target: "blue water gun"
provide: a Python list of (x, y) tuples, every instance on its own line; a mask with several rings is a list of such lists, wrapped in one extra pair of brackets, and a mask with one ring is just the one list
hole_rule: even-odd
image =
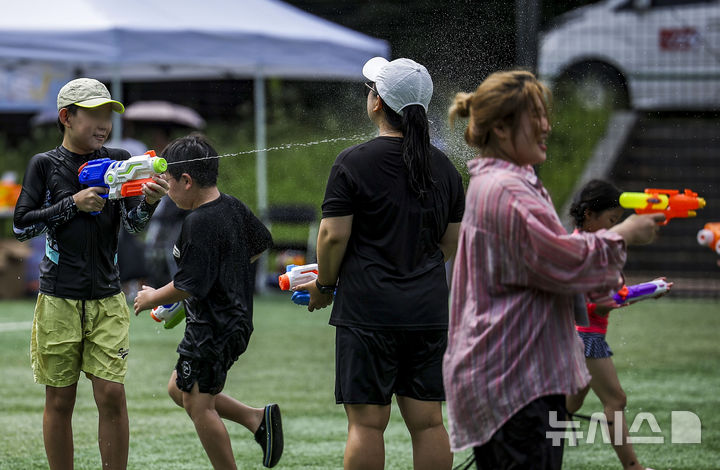
[[(286, 266), (286, 273), (280, 275), (278, 279), (278, 284), (281, 290), (289, 290), (299, 285), (309, 282), (317, 280), (318, 274), (318, 265), (314, 263), (306, 265), (297, 265), (291, 264)], [(300, 291), (294, 291), (291, 297), (292, 302), (298, 305), (309, 305), (310, 295), (309, 291), (302, 290)]]
[[(107, 158), (91, 160), (83, 164), (78, 171), (79, 182), (90, 187), (102, 187), (107, 188), (107, 193), (99, 195), (104, 198), (117, 199), (125, 197), (138, 196), (142, 195), (142, 185), (153, 181), (152, 176), (166, 171), (167, 163), (165, 159), (157, 157), (154, 150), (149, 150), (145, 154), (118, 161)], [(97, 216), (99, 211), (90, 213)]]

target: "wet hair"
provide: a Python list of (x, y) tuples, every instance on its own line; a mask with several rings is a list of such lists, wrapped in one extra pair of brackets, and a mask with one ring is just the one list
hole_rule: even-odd
[(219, 166), (218, 158), (206, 158), (210, 157), (218, 157), (217, 153), (204, 136), (198, 133), (194, 133), (187, 136), (175, 139), (164, 149), (161, 156), (166, 159), (168, 166), (167, 172), (175, 179), (179, 181), (183, 173), (189, 174), (195, 183), (202, 188), (216, 186)]
[(610, 209), (620, 207), (619, 200), (621, 190), (614, 185), (604, 180), (595, 179), (588, 182), (575, 196), (572, 202), (569, 212), (573, 219), (576, 227), (582, 227), (585, 221), (586, 213), (587, 210), (597, 213)]
[[(551, 91), (544, 85), (530, 72), (522, 70), (495, 72), (486, 78), (478, 87), (474, 93), (457, 93), (452, 104), (449, 109), (449, 123), (453, 127), (456, 117), (469, 118), (468, 126), (464, 134), (466, 142), (471, 146), (483, 150), (491, 146), (493, 130), (499, 123), (503, 123), (512, 129), (513, 134), (517, 131), (522, 113), (529, 111), (538, 116), (548, 113), (551, 101)], [(536, 120), (536, 134), (540, 135), (540, 121)], [(543, 109), (536, 109), (536, 99), (542, 103)]]
[[(69, 115), (76, 115), (79, 107), (75, 104), (71, 104), (67, 106), (64, 107), (66, 108)], [(58, 116), (56, 123), (60, 133), (64, 135), (65, 130), (65, 126), (64, 125)]]
[[(435, 183), (432, 173), (431, 154), (428, 119), (425, 109), (420, 105), (408, 105), (402, 109), (402, 115), (394, 111), (383, 101), (383, 110), (387, 121), (390, 126), (402, 132), (403, 136), (402, 145), (402, 158), (408, 172), (410, 188), (416, 193), (421, 199)], [(382, 102), (382, 97), (378, 96)]]

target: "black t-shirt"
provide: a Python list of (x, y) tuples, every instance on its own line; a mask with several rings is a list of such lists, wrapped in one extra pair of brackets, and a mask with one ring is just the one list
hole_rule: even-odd
[(438, 148), (432, 147), (431, 157), (432, 173), (435, 185), (421, 200), (409, 187), (407, 170), (401, 154), (402, 139), (395, 137), (380, 137), (347, 149), (340, 153), (331, 170), (322, 209), (324, 218), (353, 215), (352, 231), (340, 270), (338, 287), (330, 321), (331, 325), (354, 326), (373, 329), (425, 329), (448, 328), (448, 295), (443, 256), (439, 243), (449, 223), (461, 222), (464, 209), (464, 192), (460, 175), (448, 158)]
[(222, 194), (219, 198), (202, 205), (188, 214), (183, 223), (181, 232), (173, 250), (179, 271), (174, 276), (174, 287), (192, 294), (185, 302), (186, 312), (186, 331), (177, 351), (185, 356), (207, 359), (216, 358), (232, 335), (243, 330), (249, 335), (252, 330), (252, 315), (253, 273), (250, 258), (268, 248), (272, 242), (270, 233), (258, 218), (241, 202), (232, 196)]

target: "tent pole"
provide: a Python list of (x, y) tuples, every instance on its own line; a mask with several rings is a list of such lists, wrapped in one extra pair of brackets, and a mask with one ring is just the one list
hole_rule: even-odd
[[(267, 147), (266, 128), (266, 104), (265, 77), (259, 72), (255, 77), (254, 84), (255, 138), (255, 148), (258, 150), (256, 154), (256, 174), (257, 204), (258, 216), (270, 229), (269, 221), (267, 217), (268, 202), (267, 197), (267, 155), (264, 149)], [(260, 293), (266, 292), (266, 281), (268, 266), (268, 257), (267, 252), (257, 261), (256, 291)]]
[[(110, 143), (115, 147), (119, 146), (122, 139), (123, 127), (122, 115), (115, 112), (112, 112), (112, 119), (113, 129)], [(123, 103), (123, 91), (122, 80), (120, 76), (119, 70), (113, 74), (111, 85), (111, 93), (112, 99)]]

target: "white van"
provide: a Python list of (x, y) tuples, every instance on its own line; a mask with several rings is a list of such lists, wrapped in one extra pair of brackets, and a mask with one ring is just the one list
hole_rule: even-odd
[(608, 0), (573, 10), (559, 17), (543, 35), (538, 58), (539, 78), (552, 85), (568, 78), (577, 85), (578, 94), (587, 106), (601, 106), (611, 100), (616, 105), (645, 110), (674, 109), (679, 110), (720, 109), (720, 0)]

